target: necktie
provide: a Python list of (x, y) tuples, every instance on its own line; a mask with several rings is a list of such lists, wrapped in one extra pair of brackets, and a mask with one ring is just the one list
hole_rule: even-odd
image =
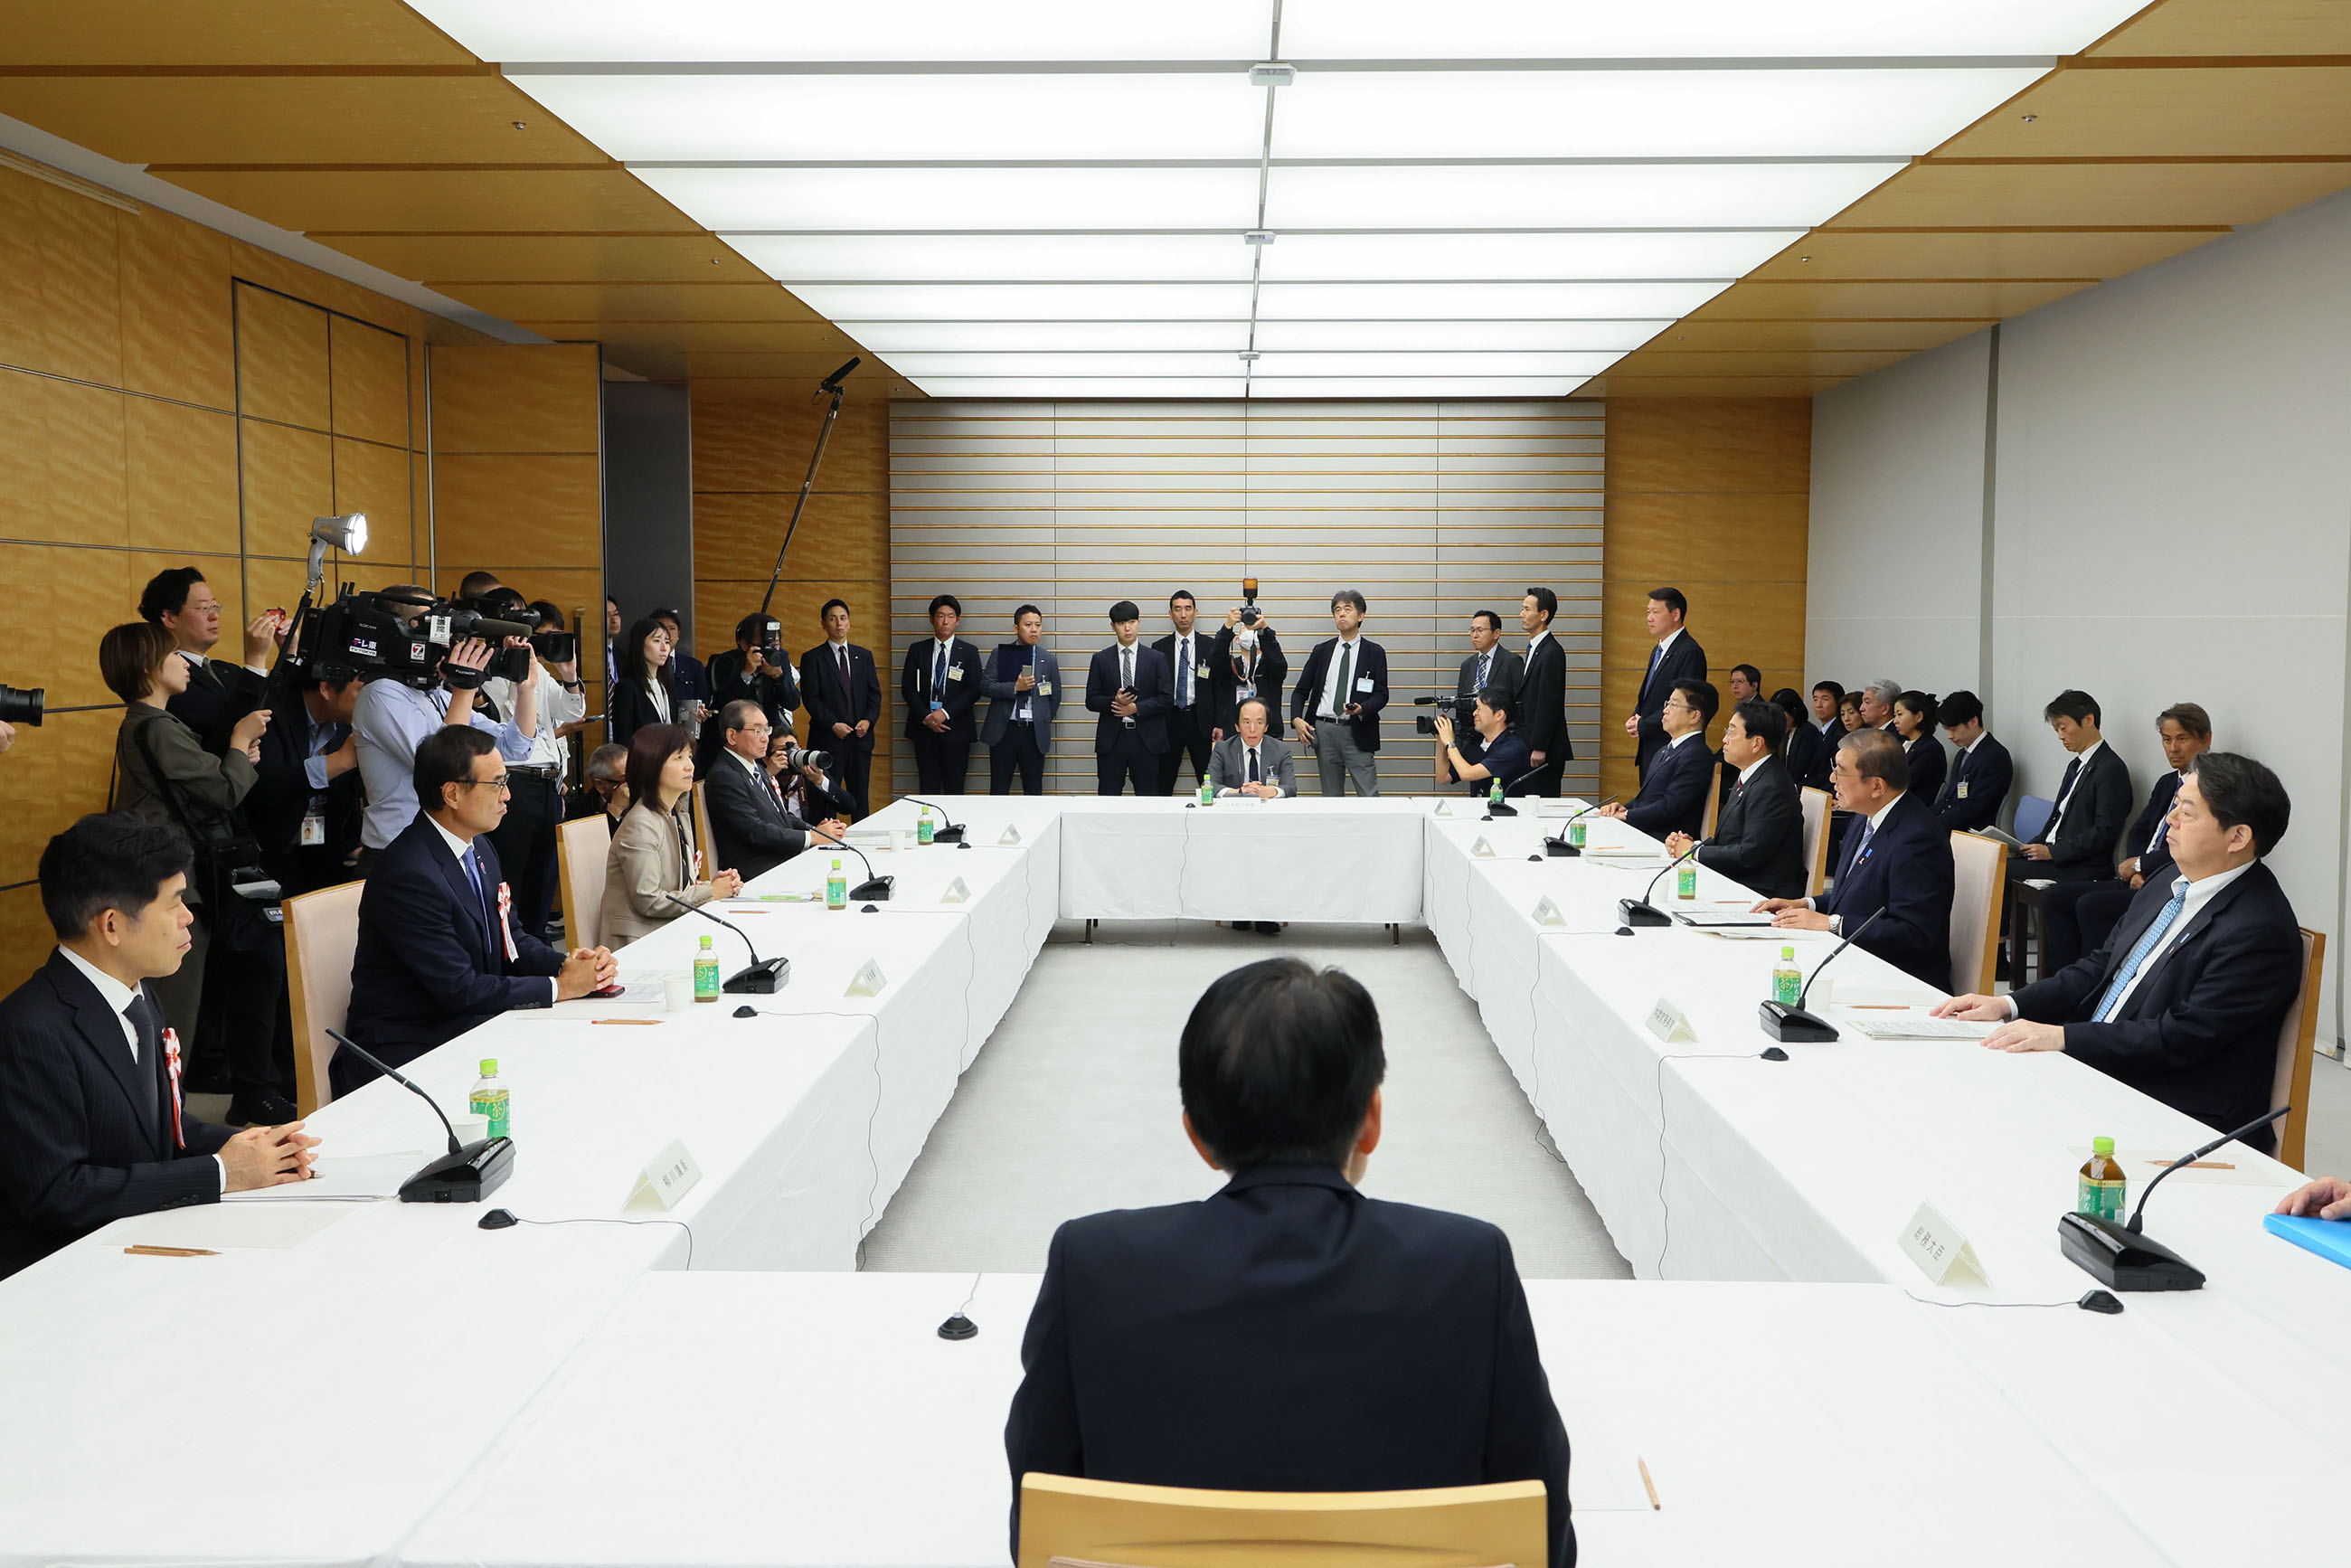
[(931, 701), (930, 705), (933, 709), (943, 708), (943, 692), (947, 680), (947, 649), (946, 644), (940, 644), (937, 650), (933, 676)]
[(842, 645), (837, 651), (837, 670), (845, 706), (853, 706), (853, 697), (850, 661), (846, 645)]
[(1122, 648), (1121, 658), (1121, 684), (1122, 689), (1132, 691), (1134, 687), (1134, 675), (1133, 651), (1131, 647)]
[[(1846, 868), (1848, 874), (1852, 869), (1857, 868), (1867, 856), (1875, 831), (1874, 822), (1865, 817), (1864, 828), (1855, 845), (1854, 857)], [(1843, 890), (1846, 879), (1840, 877), (1839, 891)]]
[(1335, 690), (1337, 695), (1330, 698), (1330, 708), (1334, 715), (1343, 715), (1347, 706), (1351, 674), (1352, 644), (1343, 643), (1336, 674)]
[(160, 1107), (160, 1097), (153, 1068), (161, 1050), (162, 1018), (159, 1009), (142, 988), (123, 1009), (123, 1014), (131, 1023), (139, 1044), (134, 1053), (134, 1065), (146, 1070), (134, 1073), (141, 1088), (141, 1104), (152, 1116)]
[(1248, 752), (1248, 769), (1247, 781), (1250, 783), (1259, 783), (1262, 781), (1260, 777), (1259, 753), (1258, 749), (1252, 746)]
[(1664, 644), (1660, 643), (1653, 651), (1653, 655), (1643, 683), (1643, 691), (1646, 695), (1650, 681), (1654, 676), (1663, 658)]
[(485, 883), (478, 861), (476, 846), (469, 842), (461, 858), (469, 881), (475, 894), (477, 913), (482, 919), (486, 934), (494, 933), (494, 924)]
[(2172, 896), (2129, 952), (2101, 1000), (2093, 1020), (2108, 1022), (2120, 1009), (2124, 997), (2147, 958), (2183, 911), (2189, 886), (2189, 879), (2182, 877), (2174, 882)]
[(1192, 666), (1190, 655), (1190, 639), (1186, 637), (1178, 640), (1175, 647), (1178, 662), (1176, 703), (1178, 707), (1187, 709), (1191, 705), (1191, 688)]
[(1479, 655), (1475, 690), (1481, 693), (1486, 689), (1489, 677), (1491, 654), (1489, 651)]

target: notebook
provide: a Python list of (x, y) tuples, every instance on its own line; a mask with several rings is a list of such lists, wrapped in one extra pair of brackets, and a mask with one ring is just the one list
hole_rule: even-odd
[(2325, 1220), (2313, 1217), (2298, 1217), (2272, 1214), (2264, 1217), (2263, 1225), (2266, 1230), (2341, 1266), (2351, 1267), (2351, 1222)]

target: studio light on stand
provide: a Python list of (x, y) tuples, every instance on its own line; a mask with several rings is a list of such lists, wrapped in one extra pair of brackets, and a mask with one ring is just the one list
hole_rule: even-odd
[(325, 557), (330, 548), (352, 557), (363, 555), (369, 534), (368, 517), (363, 513), (315, 517), (310, 528), (305, 591), (284, 633), (284, 648), (298, 654), (302, 647), (300, 632), (319, 599), (323, 589)]

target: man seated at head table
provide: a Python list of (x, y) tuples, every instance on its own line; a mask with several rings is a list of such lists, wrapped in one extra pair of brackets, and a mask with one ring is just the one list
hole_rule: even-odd
[(1552, 1568), (1573, 1565), (1566, 1433), (1547, 1386), (1521, 1283), (1505, 1234), (1482, 1220), (1364, 1197), (1357, 1188), (1380, 1139), (1384, 1059), (1378, 1012), (1366, 990), (1350, 976), (1284, 956), (1241, 967), (1214, 982), (1193, 1009), (1180, 1035), (1178, 1070), (1185, 1132), (1202, 1159), (1231, 1179), (1205, 1201), (1074, 1218), (1057, 1230), (1021, 1349), (1025, 1377), (1012, 1402), (1005, 1437), (1014, 1489), (1012, 1545), (1018, 1560), (1021, 1478), (1040, 1474), (1188, 1488), (1276, 1491), (1369, 1491), (1540, 1480), (1546, 1489)]
[(1769, 897), (1753, 907), (1775, 914), (1774, 925), (1829, 932), (1855, 938), (1856, 945), (1940, 990), (1950, 979), (1949, 920), (1955, 892), (1955, 864), (1949, 834), (1922, 799), (1909, 791), (1907, 750), (1892, 732), (1865, 727), (1840, 741), (1833, 773), (1837, 808), (1855, 814), (1833, 885), (1825, 894), (1809, 898)]
[[(1777, 754), (1787, 715), (1774, 703), (1750, 699), (1739, 703), (1726, 727), (1722, 757), (1733, 770), (1734, 785), (1729, 800), (1719, 809), (1716, 834), (1697, 845), (1698, 863), (1769, 896), (1802, 895), (1809, 877), (1803, 853), (1803, 817), (1797, 789)], [(1667, 852), (1677, 857), (1688, 852), (1697, 841), (1678, 831), (1666, 837)]]
[[(1982, 1044), (2009, 1051), (2062, 1051), (2218, 1131), (2241, 1125), (2270, 1108), (2281, 1029), (2302, 988), (2302, 941), (2294, 912), (2263, 858), (2287, 830), (2291, 802), (2274, 773), (2249, 757), (2211, 751), (2200, 756), (2179, 784), (2167, 821), (2173, 874), (2146, 883), (2097, 952), (2007, 996), (1964, 995), (1938, 1005), (1935, 1015), (2001, 1022)], [(2274, 1149), (2274, 1127), (2266, 1125), (2242, 1141), (2265, 1154)]]
[(116, 1219), (307, 1178), (319, 1139), (303, 1134), (299, 1122), (238, 1132), (187, 1115), (182, 1100), (182, 1049), (145, 983), (176, 971), (189, 951), (192, 914), (183, 900), (192, 853), (177, 829), (128, 813), (85, 816), (47, 842), (38, 867), (42, 905), (58, 942), (41, 968), (0, 1003), (0, 1279)]
[(1217, 742), (1211, 755), (1210, 783), (1217, 795), (1243, 795), (1271, 800), (1297, 794), (1293, 748), (1288, 742), (1269, 735), (1270, 715), (1267, 700), (1254, 697), (1242, 700), (1236, 711), (1236, 732)]
[(737, 699), (722, 710), (723, 745), (703, 784), (714, 844), (710, 849), (718, 865), (734, 868), (746, 882), (756, 878), (806, 849), (811, 836), (836, 843), (842, 835), (840, 826), (828, 818), (809, 821), (790, 811), (779, 783), (765, 766), (773, 729), (766, 709), (750, 699)]
[(1667, 742), (1650, 757), (1641, 774), (1641, 789), (1631, 801), (1602, 806), (1597, 814), (1620, 819), (1659, 840), (1676, 832), (1695, 837), (1703, 828), (1707, 799), (1715, 776), (1715, 758), (1703, 735), (1719, 706), (1716, 688), (1706, 680), (1677, 680), (1659, 714)]

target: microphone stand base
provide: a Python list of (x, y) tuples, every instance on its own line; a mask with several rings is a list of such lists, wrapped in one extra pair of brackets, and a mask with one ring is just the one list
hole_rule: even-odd
[(478, 1202), (502, 1184), (511, 1173), (515, 1150), (511, 1139), (499, 1137), (473, 1142), (428, 1164), (403, 1183), (398, 1194), (402, 1202), (459, 1203)]
[(962, 843), (965, 836), (965, 825), (955, 825), (935, 829), (932, 841), (933, 843)]
[(2063, 1254), (2110, 1289), (2121, 1291), (2180, 1291), (2201, 1289), (2205, 1275), (2171, 1249), (2116, 1222), (2097, 1217), (2068, 1212), (2061, 1216), (2057, 1228)]
[(1638, 927), (1662, 927), (1671, 925), (1671, 915), (1645, 900), (1619, 899), (1620, 917), (1625, 925)]
[(722, 991), (726, 994), (768, 995), (774, 993), (789, 983), (790, 967), (789, 957), (779, 957), (756, 963), (730, 977), (723, 983)]
[(878, 902), (890, 900), (894, 884), (894, 876), (875, 876), (850, 890), (848, 896), (852, 902)]
[(1584, 851), (1562, 840), (1546, 839), (1543, 843), (1546, 855), (1552, 858), (1582, 858)]
[(1765, 1001), (1759, 1006), (1760, 1021), (1763, 1030), (1773, 1039), (1783, 1042), (1817, 1043), (1832, 1041), (1840, 1038), (1840, 1030), (1825, 1019), (1803, 1009), (1775, 1001)]
[(1517, 809), (1505, 803), (1493, 803), (1489, 806), (1489, 811), (1490, 815), (1497, 818), (1514, 817), (1520, 814)]

